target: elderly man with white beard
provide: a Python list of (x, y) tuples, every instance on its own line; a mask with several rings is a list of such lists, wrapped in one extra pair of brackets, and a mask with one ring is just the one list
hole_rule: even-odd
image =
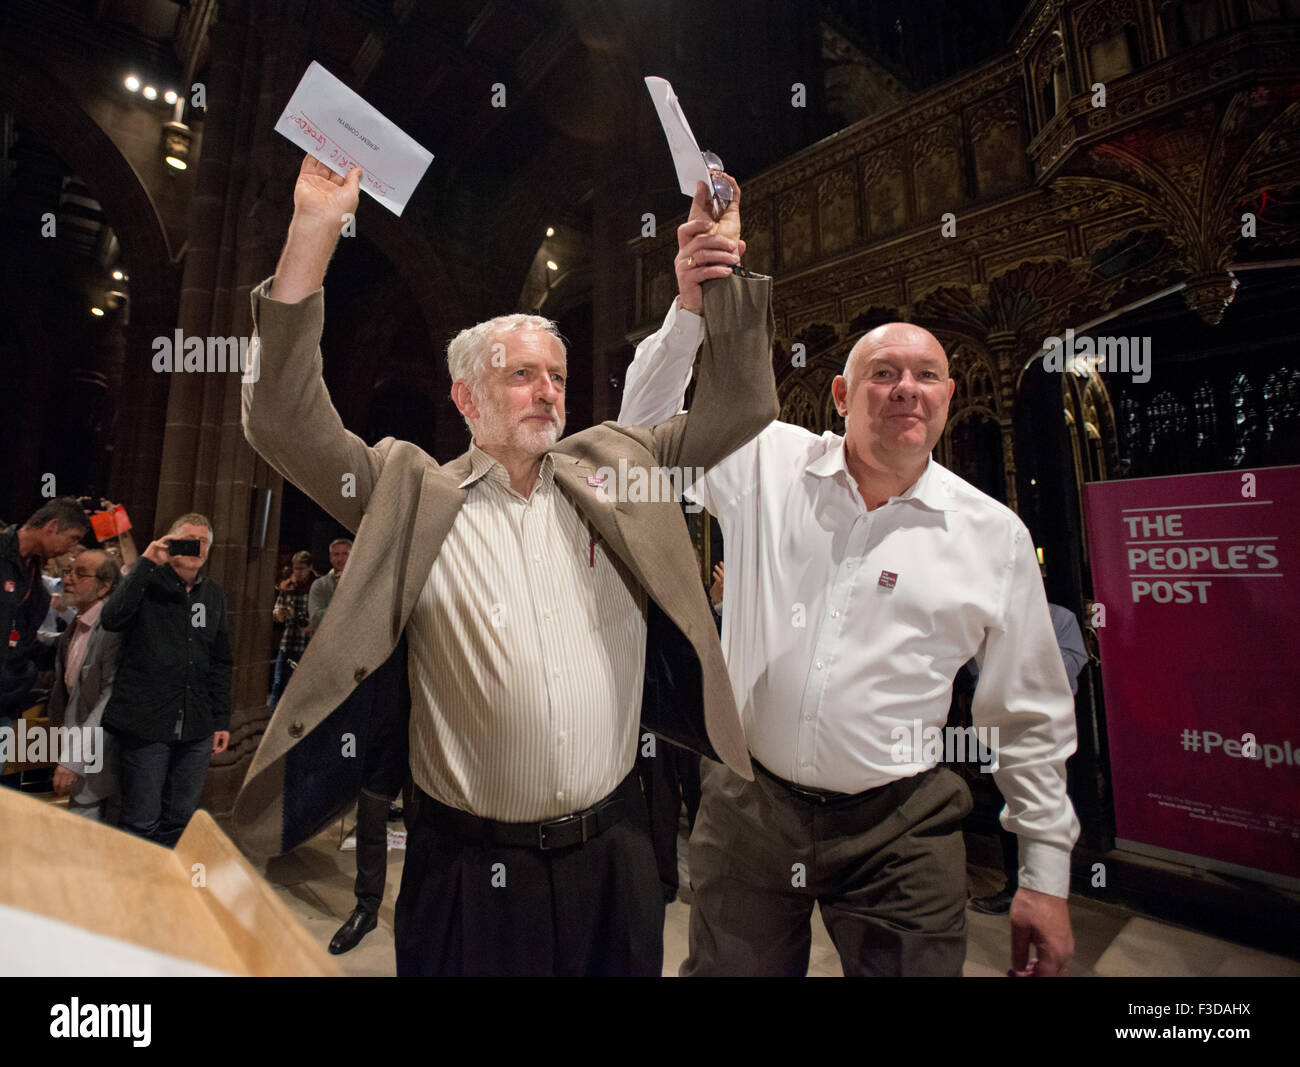
[[(453, 400), (473, 436), (468, 452), (441, 466), (410, 443), (386, 438), (371, 446), (343, 428), (321, 378), (322, 283), (344, 216), (356, 211), (360, 171), (344, 180), (308, 157), (294, 190), (295, 212), (276, 275), (252, 294), (261, 352), (261, 378), (244, 386), (244, 428), (249, 441), (272, 465), (356, 534), (347, 574), (269, 724), (235, 807), (236, 830), (250, 852), (285, 851), (311, 832), (355, 773), (338, 754), (340, 733), (392, 718), (386, 699), (349, 718), (348, 701), (397, 661), (410, 690), (409, 761), (418, 801), (394, 920), (398, 974), (658, 975), (661, 969), (664, 908), (633, 761), (648, 708), (671, 719), (654, 728), (751, 776), (734, 702), (679, 503), (620, 500), (601, 469), (707, 470), (761, 430), (777, 413), (771, 359), (770, 279), (732, 275), (739, 248), (739, 191), (720, 231), (698, 234), (695, 252), (718, 263), (703, 305), (709, 331), (693, 413), (642, 431), (606, 423), (563, 440), (567, 354), (551, 323), (529, 315), (504, 315), (461, 332), (447, 349)], [(646, 667), (656, 653), (659, 623), (684, 655), (666, 695)]]

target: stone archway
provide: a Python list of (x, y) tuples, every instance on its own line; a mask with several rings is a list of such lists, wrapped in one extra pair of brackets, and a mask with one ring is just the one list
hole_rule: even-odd
[(71, 91), (13, 48), (0, 46), (0, 67), (6, 74), (0, 81), (0, 107), (12, 112), (20, 124), (39, 136), (91, 189), (114, 229), (132, 273), (131, 324), (126, 330), (125, 375), (131, 375), (132, 389), (119, 391), (117, 423), (114, 434), (114, 461), (106, 491), (113, 499), (127, 501), (137, 529), (149, 540), (153, 525), (167, 389), (166, 379), (148, 372), (149, 339), (170, 329), (176, 318), (179, 277), (166, 231), (151, 194), (115, 142), (75, 99)]

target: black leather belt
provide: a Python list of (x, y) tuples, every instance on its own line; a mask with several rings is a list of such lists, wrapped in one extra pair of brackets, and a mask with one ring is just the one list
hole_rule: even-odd
[(524, 847), (546, 850), (560, 849), (585, 843), (624, 819), (628, 813), (630, 799), (628, 790), (633, 789), (640, 793), (639, 781), (634, 770), (612, 793), (589, 808), (553, 819), (530, 823), (503, 822), (484, 818), (444, 805), (421, 791), (420, 804), (420, 821), (427, 821), (436, 827), (466, 840), (507, 847)]
[(888, 786), (875, 787), (859, 793), (851, 794), (805, 787), (788, 781), (776, 775), (765, 767), (751, 755), (751, 762), (756, 769), (766, 777), (775, 782), (792, 795), (806, 802), (827, 805), (852, 803), (866, 798)]

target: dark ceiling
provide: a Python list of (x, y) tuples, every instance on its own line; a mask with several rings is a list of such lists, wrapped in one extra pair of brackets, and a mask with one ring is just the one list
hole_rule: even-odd
[[(824, 23), (915, 92), (1001, 51), (1024, 4), (1019, 0), (730, 0), (393, 0), (253, 0), (245, 4), (191, 0), (5, 0), (3, 21), (17, 34), (27, 29), (57, 36), (60, 48), (82, 51), (108, 69), (136, 68), (178, 84), (189, 67), (199, 76), (207, 59), (205, 33), (212, 20), (233, 17), (280, 19), (302, 25), (312, 55), (432, 151), (437, 158), (407, 210), (449, 262), (466, 266), (457, 276), (464, 308), (501, 309), (544, 283), (544, 260), (558, 253), (569, 276), (568, 302), (581, 299), (591, 232), (591, 203), (597, 180), (637, 189), (637, 203), (626, 205), (627, 237), (634, 235), (643, 211), (670, 218), (685, 208), (640, 78), (654, 72), (672, 79), (701, 143), (718, 151), (741, 180), (831, 132), (840, 124), (823, 106), (820, 26)], [(30, 133), (8, 129), (5, 144), (4, 218), (27, 214), (36, 203), (58, 203), (82, 236), (82, 252), (103, 262), (105, 222), (92, 196)], [(808, 107), (792, 109), (789, 89), (796, 80), (808, 86)], [(547, 254), (538, 250), (547, 226), (558, 229)], [(507, 107), (491, 106), (495, 85), (505, 86)]]

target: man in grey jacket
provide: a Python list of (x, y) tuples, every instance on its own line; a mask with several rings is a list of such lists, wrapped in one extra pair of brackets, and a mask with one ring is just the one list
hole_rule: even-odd
[(105, 631), (98, 620), (105, 600), (120, 578), (119, 565), (102, 550), (92, 549), (81, 552), (63, 579), (65, 600), (76, 613), (73, 623), (60, 635), (56, 649), (55, 676), (48, 707), (51, 724), (79, 730), (80, 745), (72, 750), (79, 758), (66, 759), (57, 766), (52, 780), (55, 793), (69, 796), (69, 811), (99, 821), (115, 822), (116, 753), (109, 734), (101, 728), (102, 715), (111, 695), (122, 635)]

